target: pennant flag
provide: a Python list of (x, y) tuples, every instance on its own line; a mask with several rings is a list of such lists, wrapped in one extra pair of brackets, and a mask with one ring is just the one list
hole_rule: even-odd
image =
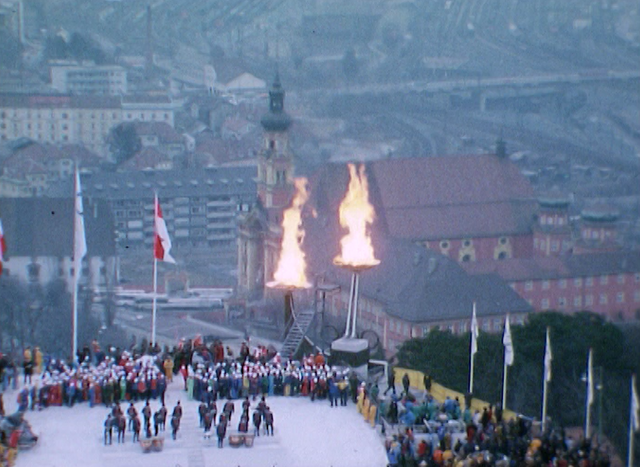
[(632, 379), (632, 397), (631, 406), (633, 425), (633, 431), (637, 431), (640, 430), (640, 401), (637, 390), (636, 385), (636, 379), (635, 374)]
[(510, 326), (509, 320), (509, 316), (507, 315), (505, 322), (503, 337), (503, 343), (505, 350), (505, 364), (510, 367), (514, 361), (514, 354)]
[(162, 211), (156, 194), (155, 201), (155, 214), (154, 219), (155, 223), (154, 228), (154, 258), (163, 261), (175, 264), (175, 260), (169, 253), (172, 245), (170, 240), (165, 222), (162, 215)]
[(474, 301), (473, 308), (473, 312), (471, 326), (471, 354), (474, 355), (476, 354), (478, 350), (477, 343), (477, 339), (479, 335), (479, 331), (478, 326), (476, 315), (476, 306)]
[(550, 338), (550, 331), (547, 327), (546, 340), (544, 360), (544, 379), (547, 383), (551, 381), (552, 375), (552, 358), (553, 360)]
[(3, 232), (2, 223), (0, 219), (0, 274), (1, 276), (3, 265), (4, 259), (4, 255), (6, 252), (6, 245), (4, 236)]
[(76, 168), (75, 177), (75, 196), (74, 219), (74, 244), (73, 251), (74, 277), (77, 278), (80, 276), (82, 268), (82, 260), (87, 252), (87, 248), (85, 232), (83, 205), (82, 195), (79, 172)]
[(587, 406), (591, 406), (594, 400), (594, 393), (595, 395), (594, 386), (593, 363), (593, 353), (591, 347), (589, 350), (588, 362), (587, 375), (587, 382), (588, 386), (587, 393)]

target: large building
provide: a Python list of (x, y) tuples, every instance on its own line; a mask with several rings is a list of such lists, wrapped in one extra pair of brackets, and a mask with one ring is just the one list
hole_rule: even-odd
[(158, 194), (169, 233), (175, 247), (204, 247), (235, 251), (237, 212), (246, 211), (255, 198), (256, 188), (255, 179), (256, 167), (232, 167), (179, 170), (148, 170), (107, 173), (84, 173), (81, 178), (84, 195), (91, 198), (106, 200), (113, 211), (119, 248), (130, 250), (151, 248), (153, 240), (154, 194)]
[(137, 121), (164, 122), (174, 127), (174, 106), (167, 96), (126, 96), (120, 97), (100, 96), (49, 95), (4, 94), (0, 96), (0, 141), (11, 140), (25, 137), (38, 142), (54, 144), (82, 144), (90, 150), (102, 156), (108, 156), (107, 138), (111, 129), (122, 122)]

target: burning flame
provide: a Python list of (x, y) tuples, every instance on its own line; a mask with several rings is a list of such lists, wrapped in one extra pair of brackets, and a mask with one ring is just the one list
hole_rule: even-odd
[(375, 209), (369, 202), (368, 182), (364, 170), (364, 165), (360, 165), (357, 171), (354, 164), (348, 164), (350, 180), (347, 192), (339, 208), (340, 225), (349, 231), (341, 240), (341, 254), (334, 259), (334, 264), (353, 266), (376, 266), (380, 261), (374, 257), (374, 251), (367, 226), (371, 224), (375, 217)]
[(284, 211), (282, 224), (283, 234), (280, 257), (278, 263), (274, 276), (274, 282), (269, 283), (268, 286), (298, 287), (305, 288), (310, 286), (306, 276), (306, 270), (305, 255), (301, 248), (301, 245), (304, 238), (304, 233), (301, 216), (302, 209), (309, 197), (306, 178), (296, 178), (294, 181), (296, 191), (292, 203), (291, 207)]

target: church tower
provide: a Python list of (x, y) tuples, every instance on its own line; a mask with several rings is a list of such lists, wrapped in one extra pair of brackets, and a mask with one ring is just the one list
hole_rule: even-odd
[(269, 93), (269, 111), (260, 119), (264, 131), (263, 144), (258, 157), (258, 196), (263, 206), (268, 211), (284, 209), (289, 204), (293, 186), (293, 179), (294, 161), (289, 145), (288, 130), (291, 124), (291, 119), (284, 109), (285, 92), (280, 81), (279, 73), (277, 71)]
[(250, 301), (263, 298), (265, 283), (271, 278), (279, 248), (279, 227), (284, 209), (289, 205), (293, 191), (294, 159), (289, 146), (288, 130), (292, 122), (284, 109), (285, 92), (281, 84), (278, 72), (269, 91), (269, 109), (260, 122), (264, 130), (262, 146), (258, 154), (257, 193), (257, 202), (248, 213), (242, 215), (238, 221), (238, 276), (237, 295)]

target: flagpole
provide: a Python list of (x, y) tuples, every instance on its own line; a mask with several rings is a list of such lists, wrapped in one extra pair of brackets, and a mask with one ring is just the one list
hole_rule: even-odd
[(546, 365), (551, 364), (547, 362), (547, 353), (551, 350), (547, 349), (550, 342), (549, 334), (550, 330), (547, 326), (547, 331), (545, 347), (545, 351), (543, 377), (543, 390), (542, 413), (542, 430), (544, 434), (547, 426), (547, 405), (548, 380), (547, 375), (549, 370)]
[(154, 258), (153, 269), (153, 293), (152, 316), (152, 337), (151, 342), (152, 346), (155, 346), (156, 336), (156, 325), (157, 303), (157, 260), (158, 259)]
[(508, 374), (508, 366), (512, 365), (514, 361), (514, 357), (513, 342), (511, 334), (509, 315), (507, 314), (505, 321), (502, 339), (503, 343), (503, 362), (504, 360), (503, 370), (502, 403), (502, 410), (506, 409), (507, 388)]
[(74, 276), (73, 299), (73, 308), (72, 327), (73, 331), (72, 354), (72, 361), (76, 362), (77, 357), (78, 343), (78, 332), (77, 328), (78, 316), (78, 290), (79, 274), (78, 272), (77, 261), (74, 270)]
[(592, 349), (589, 349), (588, 365), (587, 376), (587, 393), (585, 425), (585, 439), (589, 439), (591, 434), (591, 388), (592, 368)]
[[(502, 397), (502, 411), (506, 410), (506, 405), (507, 385), (507, 379), (508, 367), (506, 359), (506, 355), (505, 355), (504, 362), (503, 380)], [(506, 354), (506, 348), (504, 352)]]
[(471, 352), (470, 361), (470, 367), (469, 388), (469, 394), (473, 394), (474, 373), (474, 354), (475, 353)]
[(473, 302), (473, 314), (471, 326), (471, 335), (470, 358), (470, 364), (469, 387), (469, 394), (473, 394), (474, 376), (474, 358), (475, 354), (473, 346), (473, 342), (476, 338), (474, 334), (475, 332), (474, 326), (474, 322), (476, 318), (476, 302)]
[(629, 429), (628, 464), (627, 462), (628, 467), (632, 467), (634, 464), (634, 440), (635, 430), (639, 428), (635, 426), (635, 419), (637, 415), (633, 410), (638, 408), (634, 406), (634, 396), (635, 392), (636, 375), (633, 373), (631, 381), (631, 393), (630, 410)]

